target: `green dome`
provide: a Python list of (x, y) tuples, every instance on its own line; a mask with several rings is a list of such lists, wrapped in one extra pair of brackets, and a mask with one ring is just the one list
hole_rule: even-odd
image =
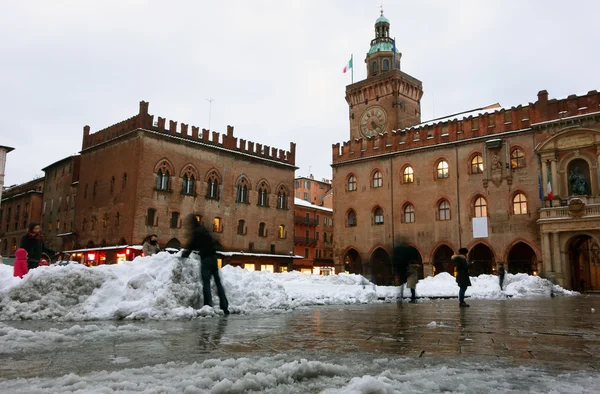
[(389, 25), (389, 21), (383, 14), (383, 12), (380, 17), (376, 20), (376, 24), (381, 23), (388, 23)]
[[(375, 42), (371, 47), (368, 53), (370, 55), (379, 52), (393, 52), (393, 43), (385, 42)], [(396, 48), (396, 53), (398, 53), (398, 51)]]

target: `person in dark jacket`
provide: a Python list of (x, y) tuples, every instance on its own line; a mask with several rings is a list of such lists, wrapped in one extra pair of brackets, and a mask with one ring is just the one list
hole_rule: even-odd
[(459, 292), (459, 303), (460, 307), (470, 307), (464, 300), (466, 290), (468, 286), (471, 286), (469, 275), (469, 265), (467, 259), (468, 249), (464, 248), (460, 248), (457, 255), (452, 256), (452, 261), (455, 263), (457, 275), (456, 277), (456, 281), (460, 289)]
[(498, 268), (498, 272), (500, 289), (502, 290), (503, 288), (503, 284), (505, 276), (505, 269), (503, 263), (500, 263)]
[(214, 240), (206, 228), (200, 223), (195, 215), (191, 214), (186, 219), (186, 227), (189, 232), (189, 244), (182, 253), (182, 258), (188, 258), (193, 251), (197, 251), (201, 258), (201, 273), (203, 292), (204, 305), (213, 306), (211, 287), (211, 277), (214, 277), (215, 282), (219, 298), (219, 304), (225, 315), (229, 315), (228, 302), (219, 276), (216, 252), (220, 247), (220, 244)]
[(43, 253), (45, 253), (51, 257), (56, 256), (56, 252), (46, 247), (43, 241), (42, 236), (41, 228), (39, 223), (33, 222), (29, 224), (27, 233), (21, 238), (20, 247), (26, 250), (28, 254), (28, 269), (30, 270), (38, 267)]

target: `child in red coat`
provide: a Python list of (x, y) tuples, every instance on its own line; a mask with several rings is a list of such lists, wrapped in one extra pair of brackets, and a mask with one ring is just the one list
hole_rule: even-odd
[(26, 250), (22, 248), (18, 248), (15, 253), (16, 259), (14, 263), (14, 276), (21, 278), (28, 273), (28, 265), (27, 260), (28, 254)]

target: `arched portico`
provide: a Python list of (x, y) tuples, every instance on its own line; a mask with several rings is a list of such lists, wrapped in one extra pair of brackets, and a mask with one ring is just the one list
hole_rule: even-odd
[(453, 251), (447, 244), (441, 244), (436, 250), (434, 254), (433, 259), (434, 275), (444, 272), (454, 275), (455, 265), (452, 259)]
[(471, 248), (468, 255), (468, 260), (472, 265), (470, 272), (470, 276), (477, 276), (483, 274), (492, 274), (494, 270), (495, 259), (494, 254), (490, 247), (483, 243), (478, 243)]
[(380, 247), (371, 254), (371, 264), (372, 280), (378, 285), (382, 285), (386, 286), (393, 285), (394, 281), (391, 260), (390, 256), (386, 250)]
[(344, 269), (350, 273), (362, 275), (363, 273), (363, 268), (361, 259), (360, 255), (356, 249), (352, 248), (349, 248), (344, 255)]

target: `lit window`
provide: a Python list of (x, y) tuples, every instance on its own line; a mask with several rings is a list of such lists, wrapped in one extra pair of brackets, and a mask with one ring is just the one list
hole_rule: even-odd
[(449, 203), (445, 200), (439, 204), (438, 209), (438, 216), (440, 221), (443, 221), (450, 220), (450, 207)]
[(403, 172), (403, 183), (413, 183), (414, 181), (414, 171), (412, 167), (410, 166), (406, 166)]
[(512, 169), (521, 168), (525, 166), (524, 154), (522, 150), (518, 149), (514, 149), (511, 153), (511, 167)]
[(443, 160), (438, 163), (437, 168), (437, 178), (440, 179), (448, 178), (449, 174), (449, 166), (447, 161)]
[(513, 199), (513, 211), (515, 215), (523, 215), (527, 214), (527, 200), (524, 194), (520, 193), (518, 193)]
[(285, 227), (284, 225), (279, 225), (278, 230), (278, 237), (279, 239), (283, 239), (286, 238), (286, 234)]
[(486, 217), (487, 215), (487, 204), (486, 200), (482, 197), (478, 197), (475, 202), (475, 207), (474, 205), (475, 211), (475, 217)]
[(381, 172), (377, 171), (376, 171), (373, 176), (373, 188), (377, 188), (382, 187), (382, 176)]
[(384, 219), (383, 210), (381, 207), (377, 207), (374, 211), (374, 224), (376, 225), (380, 225), (384, 223)]
[(404, 209), (404, 222), (407, 223), (414, 223), (415, 221), (415, 210), (413, 205), (411, 204), (407, 204)]
[(347, 180), (347, 190), (350, 191), (355, 191), (357, 186), (356, 178), (354, 175), (350, 175)]
[(471, 161), (471, 173), (474, 174), (478, 174), (483, 173), (483, 168), (484, 170), (483, 164), (483, 160), (482, 156), (478, 154), (473, 157)]
[(222, 232), (223, 228), (222, 227), (222, 221), (220, 217), (215, 217), (213, 220), (213, 232), (219, 233)]

